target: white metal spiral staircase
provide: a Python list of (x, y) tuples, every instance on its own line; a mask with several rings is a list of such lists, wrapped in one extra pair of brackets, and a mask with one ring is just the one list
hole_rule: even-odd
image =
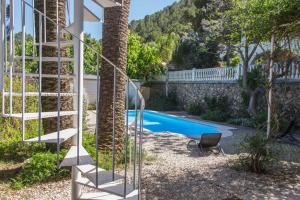
[[(83, 32), (83, 21), (98, 22), (102, 21), (87, 8), (81, 0), (74, 0), (74, 22), (65, 27), (46, 16), (46, 11), (40, 11), (34, 8), (33, 2), (29, 3), (25, 0), (19, 0), (21, 17), (22, 43), (22, 51), (21, 55), (15, 55), (15, 16), (14, 0), (10, 0), (9, 19), (9, 25), (6, 24), (6, 8), (7, 4), (6, 0), (1, 0), (1, 23), (0, 72), (2, 103), (2, 117), (15, 118), (19, 118), (22, 122), (22, 142), (32, 142), (55, 143), (57, 146), (57, 156), (59, 162), (60, 145), (67, 140), (72, 140), (72, 145), (62, 162), (59, 163), (59, 167), (72, 167), (72, 199), (97, 199), (102, 200), (137, 199), (141, 199), (141, 179), (143, 116), (144, 102), (142, 95), (132, 81), (115, 65), (91, 47), (84, 43)], [(99, 104), (100, 99), (100, 83), (99, 62), (100, 58), (110, 64), (114, 71), (114, 76), (110, 78), (114, 79), (113, 118), (113, 126), (115, 126), (116, 82), (117, 75), (126, 77), (127, 91), (125, 99), (126, 120), (124, 138), (125, 154), (129, 151), (127, 147), (130, 139), (132, 141), (134, 149), (129, 159), (125, 155), (125, 169), (121, 172), (117, 172), (115, 158), (116, 150), (114, 145), (112, 148), (112, 170), (109, 171), (99, 168), (99, 159), (98, 141), (96, 138), (96, 158), (95, 162), (82, 145), (83, 97), (83, 48), (90, 48), (97, 56), (97, 63), (93, 63), (97, 66), (97, 105)], [(33, 55), (26, 55), (26, 26), (27, 22), (26, 18), (28, 11), (32, 16), (33, 29), (39, 28), (39, 35), (35, 37), (35, 30), (33, 30)], [(57, 111), (53, 112), (43, 112), (42, 107), (42, 97), (57, 97)], [(57, 131), (44, 135), (42, 129), (42, 120), (45, 118), (57, 118)], [(39, 128), (38, 136), (33, 138), (26, 138), (26, 120), (38, 120)], [(42, 84), (43, 78), (52, 78), (57, 79), (57, 92), (46, 92), (42, 91)], [(56, 25), (57, 41), (47, 41), (47, 37), (42, 35), (44, 27), (44, 34), (47, 30), (46, 23), (52, 23)], [(38, 112), (34, 113), (26, 113), (26, 97), (38, 97)], [(74, 105), (74, 110), (66, 111), (61, 111), (61, 97), (66, 96), (73, 97)], [(129, 90), (135, 90), (135, 101), (134, 118), (133, 122), (129, 123)], [(57, 74), (43, 74), (42, 71), (43, 62), (57, 62)], [(74, 126), (63, 130), (60, 127), (60, 121), (62, 116), (73, 116)], [(74, 89), (69, 92), (61, 92), (61, 79), (73, 79)], [(61, 74), (61, 66), (63, 62), (74, 62), (74, 74)], [(42, 57), (43, 46), (55, 47), (57, 50), (57, 57)], [(117, 6), (123, 6), (111, 0), (92, 0), (103, 8)], [(13, 113), (13, 98), (22, 97), (22, 113)], [(74, 58), (61, 57), (61, 48), (72, 46), (74, 49)], [(37, 73), (26, 73), (26, 66), (28, 61), (33, 61), (37, 62), (38, 68)], [(36, 80), (38, 91), (34, 92), (26, 92), (26, 86), (28, 80)], [(13, 82), (16, 77), (20, 77), (22, 84), (21, 92), (15, 92), (13, 89)], [(81, 193), (81, 186), (93, 188), (99, 190), (99, 192), (89, 193)], [(70, 41), (61, 41), (61, 34), (67, 34), (74, 39)], [(99, 132), (98, 128), (99, 108), (97, 106), (97, 121), (95, 133), (97, 139)], [(9, 79), (9, 91), (5, 91), (5, 83), (4, 79)], [(115, 145), (115, 128), (113, 128), (113, 139), (112, 143)], [(18, 71), (14, 70), (17, 66), (22, 69)], [(38, 15), (38, 23), (33, 21)], [(8, 104), (9, 109), (4, 108)], [(37, 28), (33, 25), (38, 24)], [(36, 40), (40, 42), (35, 43)]]

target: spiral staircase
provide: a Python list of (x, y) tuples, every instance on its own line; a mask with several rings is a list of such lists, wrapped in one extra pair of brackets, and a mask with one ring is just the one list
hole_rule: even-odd
[[(101, 19), (85, 6), (82, 0), (74, 0), (74, 21), (65, 26), (46, 16), (46, 8), (42, 11), (35, 9), (34, 1), (18, 0), (18, 7), (15, 0), (1, 0), (1, 24), (0, 71), (2, 102), (2, 117), (15, 118), (22, 121), (22, 143), (49, 143), (56, 144), (58, 167), (72, 167), (72, 190), (71, 195), (72, 199), (114, 200), (125, 199), (141, 199), (141, 181), (143, 118), (144, 100), (139, 90), (126, 74), (92, 47), (85, 44), (83, 36), (83, 25), (84, 21), (102, 23)], [(95, 148), (96, 152), (95, 160), (91, 157), (82, 145), (83, 135), (83, 105), (84, 101), (83, 90), (84, 57), (83, 48), (89, 48), (97, 57), (97, 63), (93, 63), (97, 69), (97, 100), (95, 137), (98, 138), (99, 132), (99, 101), (101, 101), (100, 86), (100, 62), (104, 61), (110, 64), (114, 72), (112, 77), (113, 81), (113, 98), (112, 107), (113, 111), (112, 144), (112, 170), (106, 170), (99, 167), (99, 142), (96, 138)], [(116, 144), (115, 126), (117, 119), (115, 115), (116, 105), (116, 87), (120, 76), (126, 77), (125, 114), (125, 124), (124, 141), (125, 153), (130, 155), (129, 159), (125, 156), (125, 166), (123, 170), (116, 169)], [(57, 118), (57, 129), (54, 133), (43, 134), (42, 125), (42, 120), (48, 118)], [(20, 20), (22, 36), (21, 41), (21, 55), (15, 55), (15, 20)], [(44, 112), (42, 108), (42, 98), (53, 97), (57, 98), (57, 111)], [(30, 138), (26, 137), (26, 123), (30, 120), (38, 120), (39, 130), (36, 137)], [(32, 55), (26, 55), (26, 41), (28, 33), (27, 21), (31, 21), (32, 25), (33, 48)], [(38, 113), (26, 113), (27, 97), (38, 97)], [(42, 92), (42, 82), (44, 78), (56, 80), (56, 92)], [(55, 62), (57, 66), (57, 74), (43, 74), (43, 62)], [(55, 24), (57, 36), (56, 41), (47, 40), (46, 32), (48, 23)], [(99, 7), (105, 8), (123, 5), (112, 0), (93, 0)], [(61, 110), (61, 97), (73, 98), (73, 110)], [(67, 141), (71, 141), (72, 145), (63, 160), (59, 160), (60, 150), (60, 145)], [(63, 116), (71, 116), (73, 120), (73, 127), (61, 129), (60, 123)], [(56, 57), (43, 57), (43, 47), (56, 47)], [(63, 79), (68, 80), (74, 85), (69, 92), (61, 91), (61, 83)], [(61, 65), (69, 62), (74, 68), (72, 74), (62, 74)], [(15, 113), (13, 107), (14, 98), (21, 98), (22, 100), (21, 113)], [(27, 73), (26, 68), (28, 62), (36, 62), (38, 68), (36, 73)], [(61, 49), (67, 47), (74, 48), (72, 57), (61, 56)], [(22, 87), (20, 92), (13, 91), (13, 83), (17, 77), (21, 81)], [(36, 83), (38, 89), (34, 92), (27, 92), (26, 87), (29, 81)], [(129, 106), (131, 97), (129, 91), (134, 91), (133, 103), (135, 108), (130, 111)], [(94, 188), (94, 192), (82, 193), (82, 187)], [(133, 120), (129, 121), (129, 112), (133, 113)], [(67, 35), (70, 40), (62, 39), (61, 35)], [(9, 83), (5, 87), (5, 80), (9, 79)], [(5, 21), (9, 15), (9, 24)], [(128, 148), (130, 142), (134, 147)], [(39, 34), (35, 35), (37, 28)], [(22, 9), (16, 11), (17, 7)], [(32, 19), (28, 20), (30, 14)], [(10, 9), (6, 9), (8, 4)]]

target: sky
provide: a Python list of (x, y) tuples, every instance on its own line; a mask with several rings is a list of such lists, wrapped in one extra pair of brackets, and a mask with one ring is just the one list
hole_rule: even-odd
[[(172, 4), (179, 0), (131, 0), (131, 6), (130, 11), (129, 22), (133, 20), (142, 19), (147, 15), (149, 15), (161, 10), (165, 7)], [(86, 33), (92, 34), (92, 37), (99, 39), (101, 38), (102, 26), (100, 23), (90, 22), (86, 22), (84, 28)], [(15, 22), (16, 28), (15, 26), (16, 32), (21, 31), (21, 5), (20, 0), (14, 0), (15, 4)], [(98, 6), (91, 0), (85, 0), (85, 5), (92, 11), (101, 19), (103, 15), (103, 10)], [(26, 10), (26, 32), (30, 34), (33, 32), (32, 25), (31, 20), (32, 22), (32, 14), (29, 14), (33, 11), (28, 7)], [(73, 0), (71, 0), (70, 8), (73, 8)], [(71, 22), (73, 18), (73, 13), (71, 10), (70, 17), (71, 15)], [(32, 0), (25, 0), (31, 5)]]

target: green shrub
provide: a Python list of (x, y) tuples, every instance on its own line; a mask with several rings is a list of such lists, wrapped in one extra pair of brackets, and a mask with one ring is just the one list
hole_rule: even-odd
[(219, 111), (228, 113), (229, 111), (230, 104), (227, 96), (214, 97), (210, 97), (206, 96), (204, 99), (206, 104), (209, 111)]
[[(5, 140), (10, 138), (14, 138), (16, 142), (21, 140), (21, 132), (22, 122), (20, 119), (12, 118), (4, 118), (0, 116), (0, 138), (1, 140)], [(31, 120), (27, 122), (26, 123), (26, 137), (30, 137), (37, 136), (38, 130), (38, 120)], [(26, 97), (26, 112), (37, 112), (38, 106), (38, 98), (36, 97)], [(18, 113), (20, 113), (22, 109), (22, 101), (21, 97), (13, 97), (13, 112)], [(21, 79), (19, 78), (14, 78), (13, 81), (13, 92), (21, 92)], [(33, 84), (26, 84), (26, 91), (28, 92), (32, 92), (37, 91), (36, 86)], [(5, 112), (8, 113), (9, 111), (9, 99), (7, 96), (5, 99)], [(4, 84), (5, 91), (9, 91), (9, 81), (8, 77), (5, 77), (5, 86)], [(0, 98), (0, 102), (3, 100), (1, 99)], [(1, 102), (0, 104), (1, 106), (2, 104)], [(0, 95), (2, 95), (1, 92)]]
[[(126, 152), (125, 147), (122, 152), (116, 154), (116, 163), (117, 167), (122, 168), (124, 168), (125, 164), (125, 157), (127, 160), (127, 165), (129, 162), (131, 156), (131, 159), (134, 157), (134, 145), (132, 140), (129, 140), (127, 147), (127, 155)], [(95, 134), (86, 132), (83, 135), (83, 145), (84, 147), (94, 160), (96, 160), (95, 138)], [(112, 153), (109, 151), (104, 152), (100, 150), (99, 151), (98, 156), (99, 166), (104, 169), (109, 170), (113, 169), (112, 168)], [(143, 159), (149, 159), (147, 160), (155, 159), (147, 155), (145, 151), (143, 151)], [(130, 154), (131, 151), (131, 155)]]
[(241, 144), (241, 151), (244, 152), (240, 154), (239, 159), (237, 164), (238, 166), (256, 173), (261, 173), (265, 172), (268, 167), (270, 167), (273, 162), (273, 161), (277, 160), (278, 155), (275, 151), (271, 149), (272, 145), (272, 141), (268, 140), (265, 134), (259, 132), (253, 136), (247, 137), (244, 140)]
[[(68, 169), (58, 169), (57, 166), (57, 155), (54, 153), (46, 152), (42, 152), (44, 153), (37, 153), (33, 155), (31, 160), (27, 163), (24, 166), (21, 171), (17, 176), (17, 177), (11, 180), (11, 186), (16, 189), (20, 189), (24, 186), (29, 185), (36, 183), (60, 179), (66, 177), (70, 174)], [(60, 159), (62, 160), (66, 153), (66, 151), (62, 151), (60, 155)]]
[(221, 111), (208, 111), (208, 112), (202, 115), (201, 116), (202, 119), (214, 121), (219, 122), (225, 122), (230, 116), (228, 114)]
[(174, 96), (167, 97), (163, 95), (155, 95), (150, 97), (146, 105), (146, 108), (151, 110), (162, 111), (172, 111), (177, 110), (177, 103), (176, 98), (172, 97)]
[(255, 123), (253, 119), (251, 118), (234, 118), (236, 119), (231, 119), (227, 120), (227, 123), (237, 125), (248, 127), (255, 127)]
[(265, 130), (266, 128), (268, 113), (266, 112), (262, 112), (258, 113), (254, 118), (253, 117), (254, 123), (255, 128), (256, 128), (260, 129)]
[(44, 151), (45, 149), (45, 144), (41, 143), (39, 143), (23, 144), (19, 139), (12, 138), (8, 139), (7, 139), (0, 142), (0, 161), (4, 161), (8, 162), (9, 161), (18, 162), (22, 162), (30, 157), (35, 153), (37, 152)]
[(188, 110), (188, 114), (195, 115), (201, 115), (204, 111), (203, 106), (199, 103), (193, 103), (189, 105)]

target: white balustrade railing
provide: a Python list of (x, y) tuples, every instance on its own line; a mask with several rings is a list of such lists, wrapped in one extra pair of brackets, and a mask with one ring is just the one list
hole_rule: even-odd
[[(160, 75), (155, 77), (155, 81), (168, 81), (172, 82), (179, 81), (237, 81), (242, 75), (242, 66), (240, 65), (235, 67), (221, 67), (213, 68), (197, 69), (177, 71), (170, 71), (165, 74), (167, 75)], [(284, 68), (277, 64), (274, 65), (274, 72), (276, 76), (277, 74), (277, 79), (282, 80), (282, 79), (295, 80), (300, 80), (300, 67), (299, 63), (293, 63), (286, 68)], [(249, 69), (250, 71), (256, 68), (254, 66), (250, 66)], [(262, 69), (262, 74), (264, 71)]]

